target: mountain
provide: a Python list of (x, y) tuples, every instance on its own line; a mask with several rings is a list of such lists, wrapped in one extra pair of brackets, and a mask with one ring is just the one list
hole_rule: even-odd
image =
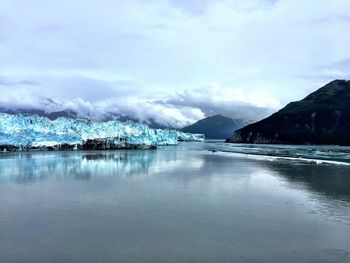
[(267, 118), (236, 131), (227, 141), (233, 143), (253, 143), (260, 144), (264, 143), (271, 144), (322, 144), (345, 145), (350, 145), (350, 80), (334, 80), (318, 90), (312, 93), (302, 100), (290, 103), (284, 108)]
[(73, 111), (69, 110), (56, 111), (52, 112), (46, 112), (45, 110), (37, 109), (14, 109), (2, 107), (0, 107), (0, 111), (1, 113), (5, 113), (13, 115), (21, 114), (30, 115), (36, 115), (49, 118), (50, 120), (54, 120), (60, 117), (71, 118), (75, 119), (76, 117), (77, 119), (77, 113)]
[(140, 121), (139, 119), (130, 117), (128, 116), (120, 116), (116, 118), (117, 120), (122, 122), (131, 121), (138, 123), (146, 124), (147, 125), (151, 128), (156, 129), (177, 129), (174, 127), (165, 125), (160, 123), (153, 119), (150, 119), (146, 121)]
[[(70, 110), (64, 110), (49, 112), (41, 109), (29, 108), (12, 108), (0, 107), (0, 113), (5, 113), (13, 115), (23, 114), (26, 115), (36, 115), (49, 118), (50, 120), (54, 120), (60, 117), (71, 118), (69, 119), (84, 118), (89, 118), (86, 116), (79, 116), (77, 112)], [(165, 125), (160, 123), (153, 119), (150, 119), (146, 121), (142, 121), (138, 119), (127, 116), (123, 116), (113, 112), (109, 112), (98, 121), (108, 121), (116, 119), (122, 122), (131, 121), (138, 123), (147, 124), (150, 128), (157, 129), (175, 129), (175, 127)]]
[(211, 116), (201, 120), (193, 124), (182, 129), (183, 132), (194, 133), (199, 133), (204, 134), (206, 138), (213, 139), (223, 139), (227, 138), (231, 135), (233, 131), (240, 128), (244, 126), (243, 120), (234, 120), (231, 118), (226, 117), (218, 114), (218, 115)]

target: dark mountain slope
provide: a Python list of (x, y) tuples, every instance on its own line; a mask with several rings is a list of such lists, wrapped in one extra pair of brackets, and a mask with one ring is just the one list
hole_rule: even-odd
[(226, 142), (239, 143), (257, 143), (280, 144), (325, 144), (350, 145), (350, 81), (342, 80), (335, 80), (309, 95), (304, 99), (300, 101), (290, 103), (282, 109), (264, 120), (249, 125), (235, 132), (231, 138)]
[(195, 133), (199, 133), (204, 134), (206, 138), (211, 139), (224, 139), (230, 136), (234, 130), (238, 129), (244, 126), (244, 123), (240, 120), (234, 120), (231, 118), (225, 117), (221, 115), (214, 115), (201, 120), (193, 124), (182, 129), (183, 132)]

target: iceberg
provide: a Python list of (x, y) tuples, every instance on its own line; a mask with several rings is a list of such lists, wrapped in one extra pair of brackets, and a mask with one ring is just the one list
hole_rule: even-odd
[(30, 150), (96, 150), (119, 149), (152, 149), (162, 145), (177, 145), (179, 141), (194, 141), (201, 142), (205, 139), (203, 134), (192, 134), (170, 129), (153, 129), (146, 125), (130, 121), (126, 122), (122, 122), (115, 120), (104, 122), (96, 122), (86, 119), (77, 119), (59, 118), (53, 121), (45, 117), (41, 117), (37, 115), (13, 115), (0, 113), (0, 150), (5, 151)]

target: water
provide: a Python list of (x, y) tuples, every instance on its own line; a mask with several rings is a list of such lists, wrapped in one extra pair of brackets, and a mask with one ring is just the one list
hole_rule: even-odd
[[(215, 141), (204, 143), (183, 143), (176, 147), (164, 147), (154, 151), (62, 152), (6, 153), (0, 155), (0, 262), (294, 262), (350, 262), (350, 169), (346, 147), (306, 147), (230, 145)], [(275, 158), (278, 151), (284, 151), (283, 158)]]

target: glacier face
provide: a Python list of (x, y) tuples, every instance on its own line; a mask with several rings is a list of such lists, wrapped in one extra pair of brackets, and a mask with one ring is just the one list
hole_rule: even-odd
[(5, 150), (46, 149), (107, 149), (130, 148), (154, 148), (160, 145), (175, 145), (180, 141), (204, 141), (204, 135), (200, 134), (191, 134), (173, 130), (152, 129), (146, 125), (132, 122), (121, 122), (116, 120), (105, 122), (95, 122), (85, 119), (75, 119), (59, 118), (53, 121), (45, 117), (40, 117), (36, 115), (11, 115), (0, 112), (0, 149)]

